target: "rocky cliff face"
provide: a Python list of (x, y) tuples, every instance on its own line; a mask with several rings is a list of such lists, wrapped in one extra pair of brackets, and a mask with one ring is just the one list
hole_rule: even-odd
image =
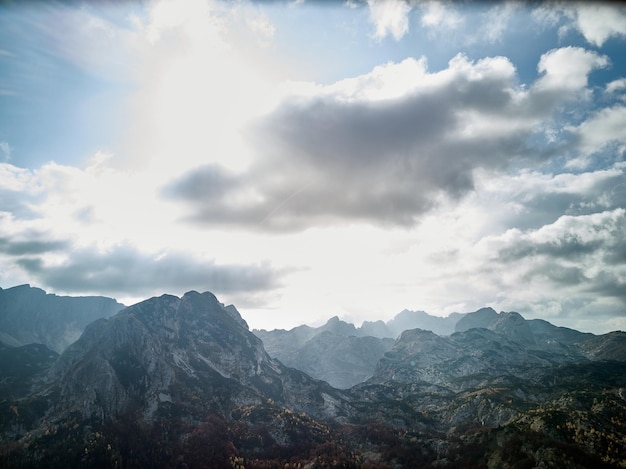
[(102, 297), (69, 297), (47, 294), (43, 290), (24, 285), (6, 289), (0, 289), (0, 341), (10, 346), (19, 346), (35, 343), (43, 344), (60, 354), (70, 344), (78, 339), (86, 326), (97, 319), (110, 317), (122, 309), (123, 305), (110, 298)]
[[(100, 320), (90, 325), (82, 336), (63, 353), (47, 375), (52, 392), (58, 392), (60, 404), (55, 404), (56, 411), (63, 413), (78, 411), (86, 418), (95, 417), (102, 419), (118, 414), (130, 407), (141, 409), (144, 420), (150, 420), (165, 402), (168, 406), (174, 400), (185, 403), (199, 398), (222, 414), (227, 414), (236, 406), (259, 404), (269, 398), (290, 408), (318, 415), (336, 415), (332, 402), (342, 399), (329, 386), (315, 382), (296, 370), (291, 370), (269, 357), (259, 339), (251, 333), (235, 308), (222, 305), (211, 293), (189, 292), (181, 298), (168, 295), (150, 299), (128, 308), (109, 320)], [(334, 397), (327, 402), (324, 397), (325, 392)]]

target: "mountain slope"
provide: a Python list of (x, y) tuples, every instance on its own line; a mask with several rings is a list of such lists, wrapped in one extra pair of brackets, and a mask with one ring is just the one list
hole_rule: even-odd
[[(51, 367), (54, 354), (43, 347), (10, 350), (8, 357), (23, 357), (23, 362), (38, 365), (20, 394), (0, 398), (0, 467), (289, 467), (389, 467), (406, 468), (526, 467), (585, 468), (619, 467), (626, 459), (626, 362), (622, 354), (626, 340), (623, 332), (596, 336), (524, 319), (516, 313), (490, 314), (489, 328), (472, 328), (443, 337), (421, 329), (406, 330), (383, 357), (370, 379), (343, 392), (271, 358), (233, 306), (224, 306), (210, 293), (189, 292), (181, 298), (168, 295), (150, 299), (89, 325), (79, 340), (66, 349)], [(350, 350), (371, 341), (360, 353), (367, 355), (379, 339), (373, 337), (339, 336), (338, 332), (352, 329), (333, 319), (328, 329), (306, 340), (312, 356), (343, 341)], [(304, 327), (300, 331), (304, 337), (312, 331)], [(0, 355), (10, 349), (0, 346)]]
[[(125, 309), (110, 319), (101, 319), (89, 325), (78, 341), (69, 346), (49, 370), (45, 381), (29, 396), (4, 403), (0, 411), (0, 423), (5, 447), (0, 446), (0, 464), (11, 460), (16, 467), (48, 464), (52, 467), (99, 464), (119, 464), (130, 457), (134, 465), (156, 464), (177, 465), (174, 457), (184, 457), (189, 465), (198, 457), (211, 467), (224, 467), (237, 453), (226, 439), (231, 430), (236, 432), (240, 447), (255, 451), (299, 451), (298, 437), (304, 435), (315, 445), (329, 429), (317, 419), (341, 421), (347, 413), (347, 397), (324, 382), (318, 381), (269, 357), (259, 339), (251, 333), (235, 307), (222, 305), (211, 293), (188, 292), (181, 298), (168, 295), (150, 299)], [(105, 434), (111, 453), (81, 454), (85, 447), (103, 451)], [(48, 455), (31, 449), (31, 441), (37, 441), (37, 447), (45, 447)], [(218, 440), (214, 445), (198, 442), (209, 435)]]
[(89, 326), (81, 338), (64, 352), (50, 371), (48, 381), (59, 391), (62, 402), (70, 403), (62, 412), (80, 411), (84, 417), (97, 416), (101, 418), (116, 414), (132, 405), (141, 407), (145, 419), (150, 419), (162, 403), (171, 401), (175, 393), (179, 401), (193, 400), (196, 393), (211, 394), (206, 398), (218, 412), (226, 414), (236, 405), (257, 404), (268, 398), (292, 408), (323, 416), (332, 409), (321, 395), (325, 392), (334, 394), (334, 390), (323, 383), (315, 383), (316, 394), (306, 395), (315, 386), (303, 387), (299, 383), (313, 384), (310, 379), (298, 371), (288, 369), (270, 358), (259, 339), (251, 333), (234, 307), (225, 307), (210, 293), (189, 292), (181, 298), (167, 295), (147, 300), (124, 310), (111, 319), (97, 321)]
[(36, 379), (41, 379), (50, 366), (56, 361), (59, 355), (42, 344), (32, 344), (16, 347), (10, 347), (0, 342), (0, 391), (1, 401), (15, 400), (28, 394)]

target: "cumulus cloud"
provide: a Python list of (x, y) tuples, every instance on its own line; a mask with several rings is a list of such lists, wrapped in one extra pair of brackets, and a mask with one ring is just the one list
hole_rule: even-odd
[(607, 67), (609, 63), (608, 58), (582, 48), (574, 47), (571, 46), (552, 50), (542, 55), (537, 68), (539, 72), (544, 74), (538, 81), (535, 86), (540, 89), (552, 90), (560, 88), (566, 91), (570, 91), (582, 89), (587, 85), (589, 73), (594, 69)]
[(597, 47), (601, 47), (608, 38), (616, 36), (626, 36), (626, 13), (624, 9), (608, 3), (598, 3), (580, 3), (575, 6), (576, 27), (582, 33), (586, 40)]
[(625, 209), (620, 209), (575, 217), (563, 216), (554, 223), (526, 233), (519, 233), (507, 240), (507, 246), (498, 251), (500, 261), (508, 264), (515, 263), (522, 267), (523, 273), (521, 279), (530, 285), (536, 281), (551, 285), (555, 288), (576, 290), (576, 296), (582, 297), (594, 295), (613, 297), (626, 304), (626, 270), (619, 260), (623, 258), (626, 251), (626, 226)]
[(412, 7), (408, 0), (367, 0), (369, 9), (370, 21), (374, 25), (375, 29), (373, 36), (376, 39), (383, 39), (389, 34), (397, 40), (401, 39), (409, 30), (409, 19), (408, 17)]
[[(496, 217), (499, 221), (501, 229), (518, 228), (522, 230), (537, 229), (545, 225), (551, 224), (564, 214), (574, 216), (587, 215), (623, 207), (626, 196), (626, 177), (623, 166), (619, 164), (611, 168), (584, 172), (553, 174), (534, 171), (525, 171), (512, 175), (487, 176), (487, 180), (483, 177), (478, 182), (483, 192), (488, 193), (488, 197), (500, 201), (502, 212), (498, 212)], [(495, 212), (495, 207), (491, 209)]]
[(487, 58), (474, 62), (461, 55), (454, 57), (445, 70), (429, 73), (425, 60), (408, 59), (401, 63), (379, 66), (369, 74), (322, 87), (307, 88), (307, 93), (288, 97), (273, 112), (258, 122), (248, 135), (257, 151), (258, 159), (247, 172), (227, 173), (218, 166), (210, 165), (193, 170), (169, 186), (164, 194), (187, 202), (192, 210), (189, 220), (206, 224), (250, 226), (272, 230), (295, 230), (345, 219), (390, 225), (410, 226), (444, 198), (459, 199), (474, 188), (474, 172), (478, 169), (504, 170), (514, 162), (533, 162), (545, 158), (541, 148), (531, 147), (528, 142), (563, 104), (578, 98), (585, 88), (589, 71), (606, 64), (606, 58), (582, 49), (565, 48), (547, 52), (539, 62), (541, 77), (528, 90), (518, 86), (515, 66), (505, 57)]

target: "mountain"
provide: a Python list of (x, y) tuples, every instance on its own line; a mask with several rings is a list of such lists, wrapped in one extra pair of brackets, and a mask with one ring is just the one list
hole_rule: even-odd
[[(48, 380), (69, 407), (60, 409), (64, 412), (80, 411), (84, 417), (96, 416), (102, 418), (119, 413), (132, 405), (141, 409), (143, 420), (150, 420), (165, 402), (171, 402), (173, 392), (177, 393), (178, 400), (187, 404), (196, 400), (198, 391), (207, 395), (207, 402), (222, 414), (232, 412), (232, 407), (247, 404), (259, 404), (269, 398), (290, 408), (316, 415), (335, 415), (332, 404), (323, 400), (325, 391), (340, 401), (339, 394), (324, 383), (314, 382), (300, 372), (289, 369), (269, 357), (260, 340), (249, 331), (245, 322), (233, 306), (225, 307), (210, 293), (187, 292), (182, 298), (168, 295), (147, 300), (124, 310), (109, 320), (99, 320), (88, 326), (81, 338), (67, 349), (49, 371)], [(299, 383), (311, 384), (315, 392), (309, 396), (308, 389)]]
[(347, 389), (371, 377), (375, 366), (387, 351), (394, 345), (394, 339), (382, 339), (371, 337), (342, 336), (328, 331), (324, 331), (316, 335), (308, 341), (292, 355), (288, 356), (278, 355), (285, 364), (299, 369), (316, 378), (324, 380), (333, 386), (340, 389)]
[(93, 296), (89, 297), (72, 297), (49, 294), (38, 288), (34, 288), (29, 285), (22, 285), (6, 289), (0, 289), (0, 340), (5, 344), (11, 346), (19, 346), (35, 343), (43, 344), (50, 349), (60, 353), (80, 336), (87, 325), (97, 319), (111, 317), (125, 306), (110, 298)]
[(290, 330), (257, 330), (253, 331), (263, 342), (268, 353), (286, 365), (299, 369), (314, 377), (325, 381), (337, 388), (346, 389), (364, 381), (372, 375), (377, 364), (384, 354), (391, 349), (395, 339), (405, 330), (420, 327), (432, 330), (439, 334), (447, 335), (453, 333), (455, 324), (463, 315), (456, 312), (445, 318), (432, 316), (422, 311), (414, 311), (404, 310), (386, 323), (382, 321), (369, 322), (365, 321), (359, 329), (352, 324), (341, 320), (335, 316), (319, 327), (299, 326)]
[[(597, 336), (554, 326), (544, 321), (527, 321), (516, 313), (496, 313), (492, 310), (484, 309), (465, 316), (462, 330), (447, 337), (418, 329), (405, 331), (377, 366), (372, 378), (350, 390), (353, 405), (358, 411), (351, 421), (366, 424), (374, 418), (379, 422), (392, 422), (396, 428), (402, 428), (423, 446), (418, 450), (401, 438), (395, 444), (406, 449), (407, 445), (418, 453), (424, 467), (620, 467), (626, 460), (626, 357), (626, 333), (616, 332)], [(480, 327), (466, 328), (469, 323)]]
[[(519, 467), (588, 468), (621, 467), (626, 459), (626, 334), (618, 332), (597, 336), (555, 326), (540, 320), (527, 321), (517, 313), (476, 312), (468, 314), (466, 324), (481, 324), (446, 336), (422, 329), (405, 330), (375, 366), (370, 379), (342, 391), (272, 358), (232, 305), (225, 306), (211, 293), (188, 292), (181, 298), (165, 295), (138, 303), (109, 318), (96, 320), (58, 357), (42, 345), (20, 348), (0, 345), (4, 392), (0, 396), (0, 467), (196, 467), (267, 468), (376, 467), (413, 468)], [(297, 331), (307, 342), (296, 350), (312, 358), (331, 347), (340, 361), (340, 339), (347, 349), (376, 354), (378, 338), (339, 335), (352, 329), (334, 318), (322, 332), (304, 326)], [(33, 367), (20, 376), (21, 367)], [(349, 364), (358, 370), (359, 362)]]
[(455, 332), (455, 326), (459, 320), (463, 318), (465, 314), (457, 313), (453, 313), (445, 317), (432, 316), (423, 311), (417, 311), (403, 310), (392, 319), (386, 323), (388, 329), (390, 334), (389, 337), (398, 338), (405, 330), (414, 329), (420, 329), (429, 330), (438, 335), (449, 335)]
[[(16, 409), (0, 416), (0, 420), (4, 425), (4, 441), (19, 440), (27, 447), (31, 438), (45, 443), (57, 453), (67, 446), (75, 453), (86, 443), (72, 430), (90, 425), (90, 439), (105, 435), (118, 445), (113, 459), (120, 462), (125, 453), (125, 441), (131, 428), (135, 438), (150, 438), (153, 432), (166, 431), (176, 442), (162, 436), (153, 444), (171, 444), (187, 454), (181, 434), (193, 440), (194, 432), (209, 432), (197, 422), (213, 422), (209, 425), (223, 430), (226, 420), (247, 435), (263, 427), (262, 442), (249, 435), (243, 444), (264, 450), (294, 444), (291, 440), (299, 432), (321, 432), (325, 428), (314, 419), (341, 420), (347, 406), (345, 396), (324, 382), (316, 380), (269, 357), (260, 340), (249, 331), (245, 322), (233, 306), (224, 306), (210, 293), (189, 292), (181, 298), (168, 295), (150, 299), (125, 309), (110, 319), (100, 319), (89, 325), (79, 339), (65, 350), (48, 371), (44, 381), (36, 384), (35, 392), (26, 398), (5, 402), (5, 408)], [(12, 455), (20, 464), (83, 465), (74, 459), (44, 460), (44, 454), (17, 452)], [(159, 459), (167, 464), (173, 464), (170, 454), (160, 452)], [(48, 442), (50, 431), (56, 437)], [(136, 460), (139, 466), (148, 461)]]
[(487, 308), (482, 308), (472, 313), (464, 315), (455, 325), (454, 330), (456, 332), (462, 332), (474, 328), (489, 328), (489, 326), (497, 321), (499, 317), (497, 312), (488, 306)]
[(372, 374), (377, 363), (393, 345), (394, 339), (359, 336), (359, 330), (352, 324), (345, 322), (334, 316), (321, 327), (299, 326), (289, 331), (281, 330), (268, 331), (255, 329), (254, 333), (262, 340), (268, 353), (286, 365), (303, 371), (311, 376), (324, 381), (339, 389), (346, 389), (369, 378)]

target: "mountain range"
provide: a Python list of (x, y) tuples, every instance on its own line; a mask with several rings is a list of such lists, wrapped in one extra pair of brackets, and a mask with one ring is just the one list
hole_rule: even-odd
[[(626, 334), (620, 331), (597, 336), (559, 327), (542, 320), (526, 320), (516, 312), (499, 312), (488, 308), (452, 317), (439, 334), (403, 320), (423, 314), (400, 313), (402, 321), (392, 323), (410, 325), (396, 337), (384, 337), (395, 330), (386, 323), (369, 323), (359, 328), (334, 318), (318, 329), (305, 326), (287, 331), (251, 331), (234, 306), (222, 304), (212, 293), (189, 292), (180, 298), (170, 295), (152, 298), (91, 322), (77, 340), (58, 353), (44, 344), (0, 345), (0, 467), (289, 467), (622, 467), (626, 462)], [(281, 337), (287, 352), (322, 373), (334, 370), (340, 380), (341, 368), (355, 384), (341, 390), (279, 359)], [(374, 324), (379, 336), (366, 335)], [(323, 360), (333, 363), (324, 369)]]
[(328, 320), (326, 324), (316, 328), (304, 325), (288, 330), (253, 330), (254, 334), (261, 338), (268, 353), (287, 365), (299, 369), (316, 378), (326, 381), (336, 388), (347, 389), (371, 377), (378, 362), (392, 347), (396, 339), (403, 331), (418, 328), (426, 329), (442, 335), (448, 335), (454, 332), (455, 325), (465, 315), (454, 313), (447, 317), (436, 317), (421, 311), (404, 310), (387, 322), (379, 321), (372, 322), (366, 321), (359, 327), (341, 320), (336, 316)]

